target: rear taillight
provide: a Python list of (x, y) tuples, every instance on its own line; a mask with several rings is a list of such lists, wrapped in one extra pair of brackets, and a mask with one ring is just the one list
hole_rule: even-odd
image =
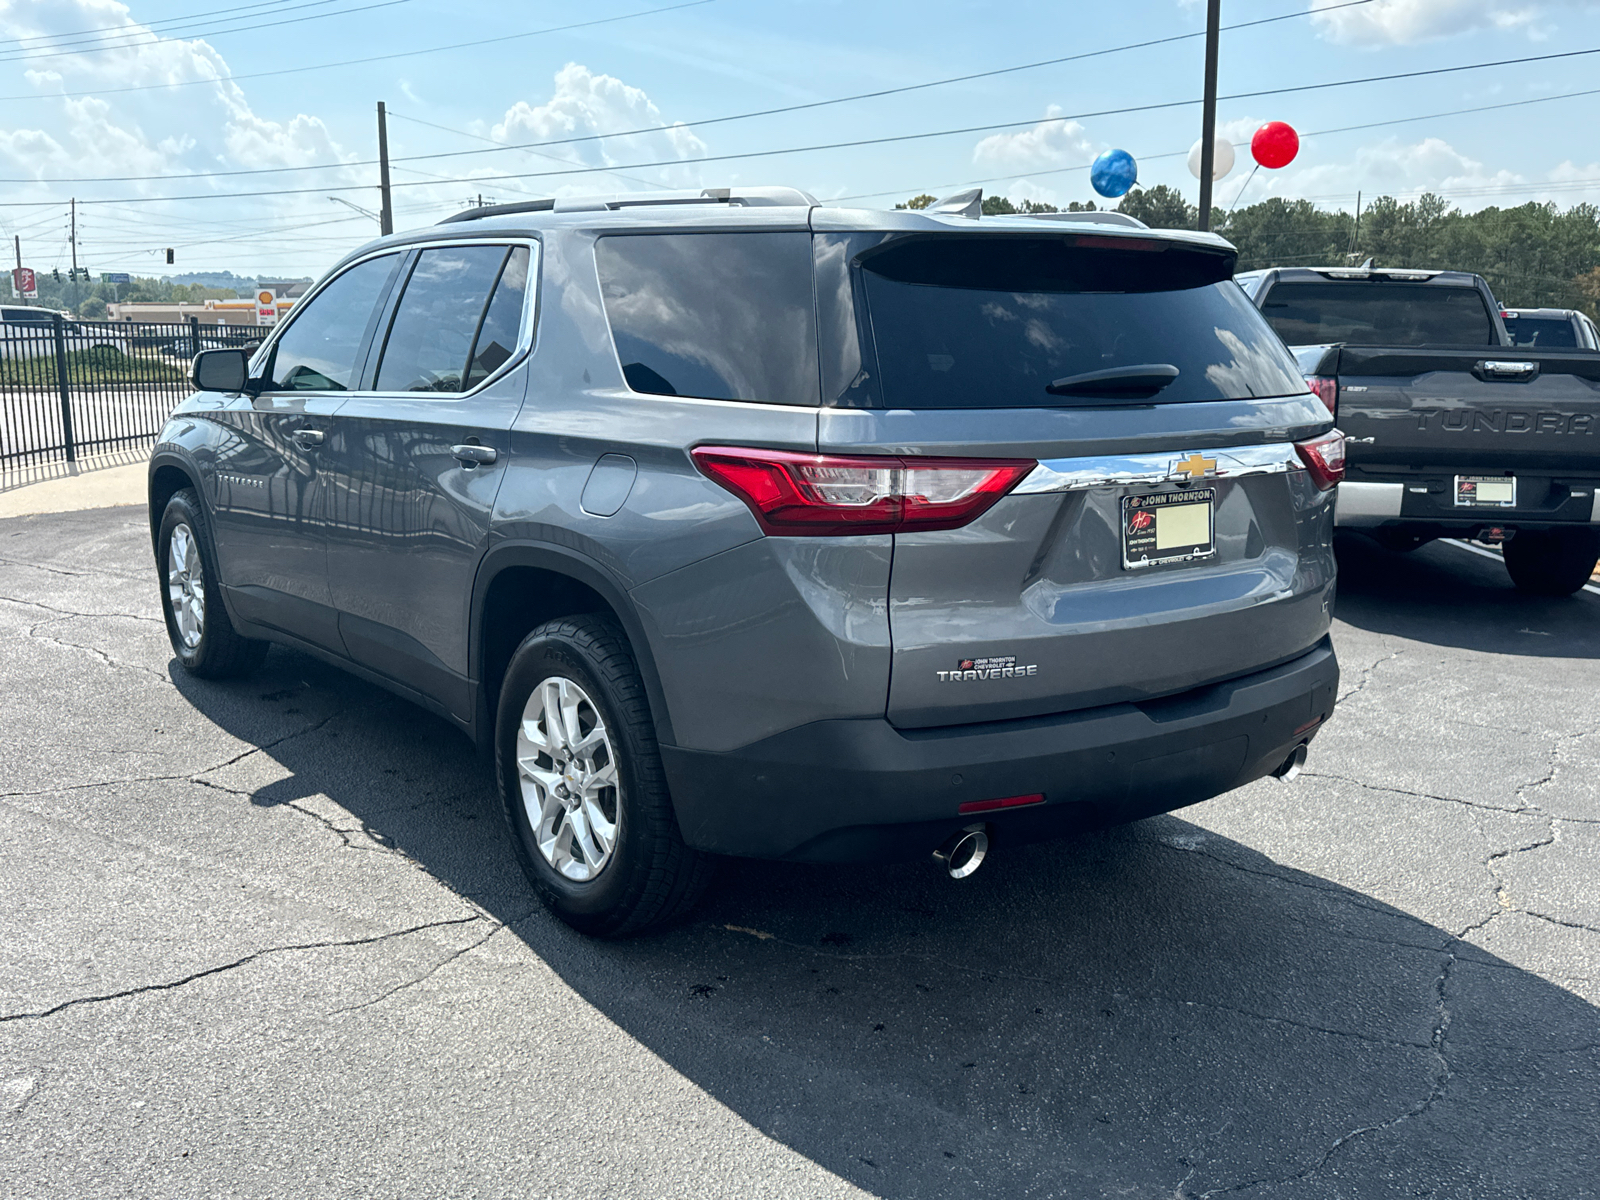
[(1310, 391), (1318, 397), (1332, 415), (1337, 415), (1338, 384), (1336, 378), (1332, 377), (1310, 376), (1306, 380)]
[(699, 447), (690, 452), (696, 464), (707, 476), (747, 502), (765, 534), (780, 536), (824, 536), (952, 529), (973, 521), (1020, 482), (1036, 465), (1033, 460), (1018, 460), (820, 455), (771, 450), (727, 447)]
[(1345, 436), (1336, 429), (1324, 435), (1305, 441), (1295, 443), (1295, 448), (1317, 487), (1325, 491), (1335, 486), (1343, 479), (1345, 471)]

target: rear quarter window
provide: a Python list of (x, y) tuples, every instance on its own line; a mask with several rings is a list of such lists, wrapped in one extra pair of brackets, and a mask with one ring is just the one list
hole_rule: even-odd
[(809, 406), (820, 404), (809, 234), (801, 232), (634, 234), (603, 236), (595, 248), (605, 310), (624, 376), (631, 390), (644, 393)]

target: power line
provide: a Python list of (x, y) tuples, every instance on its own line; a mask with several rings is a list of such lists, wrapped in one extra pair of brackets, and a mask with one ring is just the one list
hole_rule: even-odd
[[(492, 143), (490, 149), (455, 151), (390, 158), (391, 163), (425, 161), (513, 151), (534, 151), (540, 148), (619, 137), (642, 136), (672, 128), (696, 128), (801, 111), (916, 91), (1167, 44), (1203, 36), (1203, 30), (974, 73), (823, 100), (707, 118), (701, 120), (534, 143)], [(180, 178), (215, 178), (263, 175), (377, 165), (377, 160), (355, 160), (350, 162), (192, 173)], [(159, 181), (175, 178), (170, 174), (108, 177), (82, 177), (74, 179), (0, 179), (2, 183), (78, 183)], [(1374, 0), (1348, 0), (1340, 4), (1317, 10), (1301, 10), (1223, 27), (1227, 30), (1236, 30), (1308, 16), (1312, 12), (1326, 12), (1368, 4)], [(428, 122), (391, 111), (391, 115), (426, 126)], [(436, 128), (468, 137), (479, 137), (432, 124)], [(1030, 124), (1036, 119), (1031, 119), (1010, 124)]]
[(227, 83), (340, 68), (514, 41), (532, 37), (593, 27), (717, 2), (717, 0), (685, 0), (679, 3), (607, 17), (465, 42), (320, 64), (201, 79), (70, 92), (38, 92), (0, 97), (0, 102), (13, 101), (79, 98)]
[[(148, 30), (137, 30), (137, 36), (142, 37), (148, 34), (147, 40), (87, 47), (82, 49), (67, 49), (39, 54), (30, 50), (13, 51), (0, 54), (0, 62), (19, 61), (30, 63), (56, 58), (102, 53), (161, 43), (161, 34)], [(379, 2), (336, 11), (236, 27), (231, 29), (203, 31), (185, 35), (193, 39), (296, 24), (405, 4), (413, 0), (379, 0)], [(130, 36), (135, 36), (135, 31), (130, 30)]]
[[(1600, 95), (1600, 88), (1501, 103), (1461, 108), (1440, 112), (1305, 132), (1301, 134), (1302, 139), (1471, 114), (1596, 95)], [(987, 183), (1088, 170), (1088, 164), (1077, 164), (1072, 166), (1008, 174), (928, 186), (938, 189), (966, 187)], [(898, 188), (874, 193), (863, 193), (838, 197), (830, 203), (902, 194), (907, 188)], [(1188, 155), (1186, 150), (1138, 156), (1138, 161), (1155, 161)], [(1236, 149), (1248, 146), (1248, 142), (1233, 143)], [(1337, 194), (1341, 196), (1355, 195), (1350, 192)]]
[[(885, 145), (949, 136), (991, 132), (1019, 127), (1185, 107), (1200, 103), (1196, 98), (1040, 118), (766, 150), (741, 152), (687, 159), (679, 158), (645, 162), (464, 178), (446, 182), (476, 184), (698, 164), (739, 161), (784, 155)], [(1321, 90), (1592, 55), (1600, 53), (1600, 47), (1581, 50), (1454, 66), (1229, 94), (1218, 98), (1230, 101)], [(124, 203), (156, 203), (202, 199), (230, 199), (367, 190), (370, 184), (323, 187), (285, 188), (248, 192), (213, 192), (171, 196), (122, 197), (114, 200), (84, 199), (83, 204)], [(602, 138), (660, 132), (660, 126), (623, 133), (586, 135), (504, 147), (522, 150), (594, 141)], [(166, 177), (110, 177), (102, 179), (45, 180), (0, 180), (12, 183), (70, 183), (131, 181)], [(410, 156), (402, 161), (413, 162), (491, 151), (469, 151)], [(25, 207), (47, 202), (0, 202), (0, 207)], [(424, 181), (398, 182), (395, 187), (435, 186)]]
[[(255, 3), (175, 17), (157, 19), (142, 23), (147, 28), (163, 25), (179, 24), (186, 21), (222, 15), (235, 14), (256, 8), (273, 8), (282, 6), (287, 0), (261, 0)], [(75, 37), (92, 34), (125, 31), (128, 25), (117, 26), (103, 26), (92, 29), (49, 34), (33, 35), (16, 38), (0, 39), (0, 45), (10, 45), (33, 41), (49, 41), (55, 38)], [(314, 0), (315, 3), (330, 3), (334, 0)]]

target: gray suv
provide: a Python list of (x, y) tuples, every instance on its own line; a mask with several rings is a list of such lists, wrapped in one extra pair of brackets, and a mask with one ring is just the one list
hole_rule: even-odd
[(212, 679), (250, 671), (275, 641), (338, 664), (435, 712), (493, 756), (511, 840), (534, 887), (561, 918), (594, 935), (624, 935), (687, 911), (719, 854), (844, 863), (941, 853), (953, 875), (975, 869), (991, 839), (1027, 841), (1171, 810), (1296, 766), (1334, 702), (1332, 507), (1344, 443), (1279, 339), (1231, 279), (1236, 252), (1213, 235), (1023, 217), (976, 220), (973, 204), (902, 213), (822, 207), (801, 191), (770, 189), (491, 206), (373, 243), (341, 262), (257, 351), (207, 350), (151, 457), (149, 504), (168, 632), (183, 668)]

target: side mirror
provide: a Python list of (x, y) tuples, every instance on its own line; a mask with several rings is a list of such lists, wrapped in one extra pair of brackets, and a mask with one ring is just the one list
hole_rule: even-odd
[(250, 354), (243, 349), (230, 349), (203, 350), (194, 357), (191, 372), (191, 382), (197, 390), (215, 392), (245, 392), (249, 380), (248, 367)]

